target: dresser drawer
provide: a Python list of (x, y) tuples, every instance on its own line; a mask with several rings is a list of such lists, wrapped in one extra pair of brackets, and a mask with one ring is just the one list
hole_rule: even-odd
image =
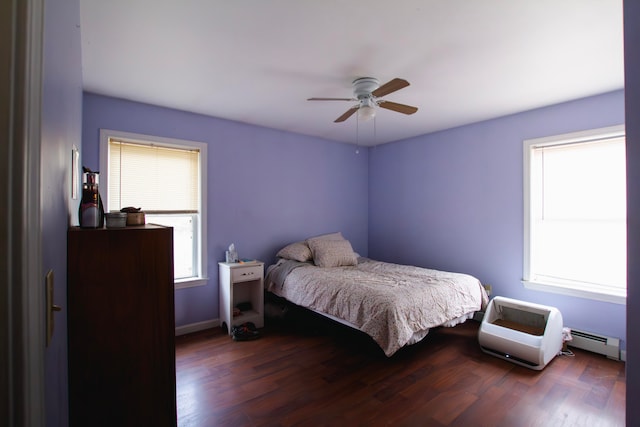
[(258, 280), (262, 279), (263, 271), (263, 265), (255, 265), (257, 266), (237, 267), (232, 269), (231, 274), (231, 278), (233, 283), (247, 281)]

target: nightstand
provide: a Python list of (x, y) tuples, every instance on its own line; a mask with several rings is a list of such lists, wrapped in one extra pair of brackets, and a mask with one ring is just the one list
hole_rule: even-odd
[[(260, 328), (264, 326), (264, 263), (259, 261), (252, 261), (243, 263), (235, 263), (219, 262), (219, 312), (221, 327), (230, 335), (232, 326), (238, 325), (248, 322), (254, 323), (256, 327)], [(239, 314), (234, 316), (234, 308), (240, 304), (251, 308), (245, 309)]]

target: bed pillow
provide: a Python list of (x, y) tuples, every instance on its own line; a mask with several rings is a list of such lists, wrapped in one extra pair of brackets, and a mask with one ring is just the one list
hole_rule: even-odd
[(276, 255), (277, 257), (301, 262), (305, 262), (312, 259), (312, 254), (309, 247), (306, 242), (303, 241), (290, 244), (281, 249)]
[(307, 241), (313, 257), (314, 265), (321, 267), (329, 267), (350, 266), (357, 265), (357, 258), (349, 241), (344, 239), (342, 240), (316, 239), (311, 239)]
[(307, 239), (307, 242), (311, 240), (345, 240), (341, 232), (333, 232), (335, 233), (331, 233), (312, 237)]

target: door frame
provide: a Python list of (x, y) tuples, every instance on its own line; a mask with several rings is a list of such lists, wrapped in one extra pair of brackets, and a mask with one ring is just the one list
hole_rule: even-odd
[(0, 405), (0, 417), (13, 426), (45, 426), (44, 362), (45, 346), (44, 281), (42, 274), (41, 229), (41, 117), (43, 39), (44, 21), (44, 0), (11, 0), (0, 5), (0, 59), (5, 65), (0, 70), (0, 133), (8, 143), (0, 145), (0, 201), (5, 207), (0, 210), (0, 243), (0, 273), (5, 284), (0, 291), (0, 392), (8, 397)]

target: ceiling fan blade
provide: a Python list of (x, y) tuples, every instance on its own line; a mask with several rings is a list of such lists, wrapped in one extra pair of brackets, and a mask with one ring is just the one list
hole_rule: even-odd
[(401, 89), (410, 85), (408, 81), (399, 78), (395, 78), (381, 86), (377, 89), (372, 92), (372, 95), (376, 97), (381, 97)]
[(359, 108), (359, 106), (355, 106), (348, 110), (342, 115), (333, 122), (336, 123), (337, 123), (345, 121), (347, 119), (356, 112)]
[(418, 111), (418, 108), (416, 107), (403, 104), (400, 104), (388, 101), (382, 101), (378, 104), (379, 107), (398, 112), (409, 115), (414, 113)]
[(314, 98), (309, 98), (306, 100), (311, 101), (356, 101), (356, 99), (352, 98), (324, 98), (312, 97)]

